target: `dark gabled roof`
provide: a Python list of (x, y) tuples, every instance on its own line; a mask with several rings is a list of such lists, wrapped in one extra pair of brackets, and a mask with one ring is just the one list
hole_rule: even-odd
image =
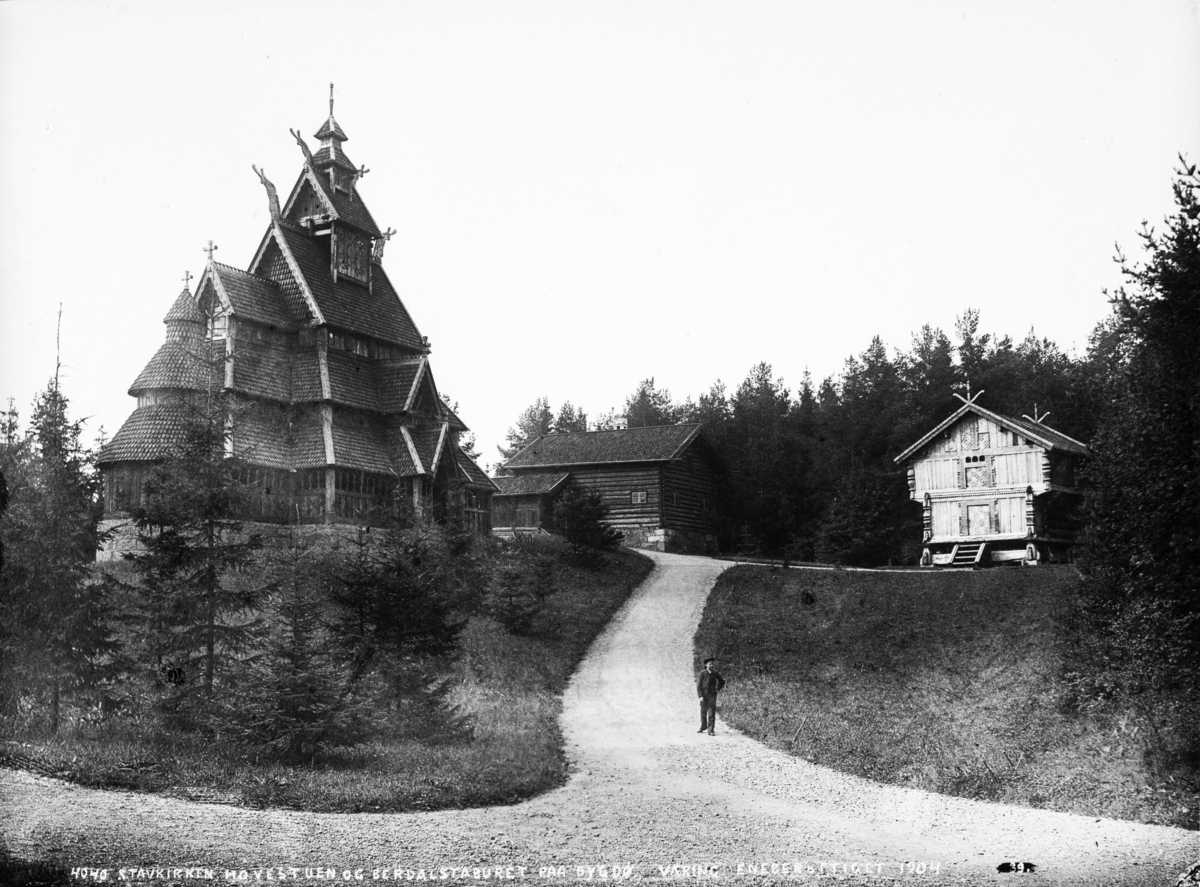
[(447, 404), (443, 402), (442, 407), (446, 418), (449, 422), (451, 431), (462, 432), (470, 430), (461, 419), (454, 410), (451, 409)]
[(355, 187), (350, 194), (343, 190), (331, 188), (328, 182), (322, 182), (322, 186), (334, 205), (339, 221), (346, 223), (366, 233), (372, 237), (381, 237), (381, 232)]
[(409, 428), (409, 433), (415, 447), (423, 469), (430, 475), (435, 474), (441, 455), (440, 449), (444, 448), (443, 439), (447, 432), (446, 425), (432, 428)]
[(389, 322), (394, 328), (395, 341), (410, 348), (425, 351), (424, 339), (395, 290), (381, 265), (373, 264), (371, 272), (376, 301), (390, 313), (390, 317)]
[(234, 315), (274, 327), (289, 328), (297, 326), (290, 313), (281, 288), (275, 281), (260, 277), (214, 261), (212, 267), (218, 285), (229, 300)]
[(312, 309), (304, 293), (302, 282), (298, 281), (292, 272), (288, 261), (276, 240), (274, 225), (268, 230), (264, 243), (260, 248), (260, 255), (255, 265), (264, 275), (277, 282), (280, 287), (281, 295), (291, 317), (300, 325), (308, 324), (314, 317)]
[(407, 312), (379, 266), (373, 267), (373, 289), (340, 278), (335, 284), (330, 273), (328, 243), (318, 243), (316, 239), (280, 224), (277, 228), (294, 258), (326, 322), (333, 328), (417, 349), (424, 348), (421, 337)]
[(190, 407), (182, 402), (165, 402), (135, 409), (111, 440), (104, 446), (97, 461), (98, 465), (131, 461), (152, 461), (164, 459), (170, 456), (182, 438), (182, 433), (187, 424), (191, 411)]
[(493, 493), (498, 489), (494, 481), (486, 475), (470, 457), (466, 455), (458, 445), (454, 443), (453, 448), (455, 460), (469, 487), (486, 490)]
[(566, 472), (556, 473), (530, 473), (518, 475), (497, 477), (492, 479), (498, 490), (497, 496), (540, 495), (552, 494), (559, 489), (561, 485), (569, 479), (570, 475)]
[(536, 439), (505, 463), (505, 468), (514, 469), (601, 464), (666, 461), (676, 458), (702, 432), (699, 424), (655, 426), (587, 432), (543, 435)]
[(406, 429), (399, 427), (392, 427), (387, 430), (386, 434), (389, 450), (393, 457), (396, 471), (399, 477), (410, 477), (419, 476), (422, 472), (418, 468), (413, 458), (406, 435)]
[(186, 286), (181, 292), (163, 319), (163, 323), (170, 324), (176, 322), (197, 323), (202, 325), (206, 323), (206, 319), (197, 306), (196, 299)]
[(195, 343), (199, 350), (191, 348), (185, 342), (167, 341), (161, 346), (129, 388), (128, 393), (132, 396), (137, 396), (139, 392), (152, 389), (172, 389), (196, 391), (205, 391), (209, 388), (211, 374), (216, 374), (215, 384), (218, 389), (224, 385), (223, 360), (215, 362), (205, 359), (210, 344), (199, 338)]
[(991, 420), (1034, 441), (1052, 451), (1066, 452), (1078, 455), (1090, 455), (1090, 451), (1086, 445), (1041, 423), (1036, 423), (1026, 419), (1018, 419), (988, 410), (974, 403), (964, 405), (894, 459), (894, 463), (900, 463), (916, 453), (969, 412)]
[(406, 411), (412, 392), (425, 358), (401, 360), (387, 360), (379, 362), (376, 367), (376, 387), (379, 398), (378, 408), (386, 413), (396, 413)]

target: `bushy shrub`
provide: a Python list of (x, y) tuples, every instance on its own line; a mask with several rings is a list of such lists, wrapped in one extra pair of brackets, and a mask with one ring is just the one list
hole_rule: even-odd
[(614, 550), (621, 545), (622, 537), (619, 531), (605, 523), (609, 511), (599, 492), (570, 485), (559, 495), (553, 504), (554, 522), (560, 533), (571, 546), (577, 557), (586, 559), (589, 552)]

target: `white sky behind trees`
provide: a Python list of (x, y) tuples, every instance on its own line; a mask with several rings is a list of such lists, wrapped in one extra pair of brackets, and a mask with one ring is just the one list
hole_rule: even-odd
[(1179, 151), (1200, 162), (1200, 17), (1195, 0), (1040, 2), (874, 2), (52, 3), (0, 2), (0, 396), (14, 398), (21, 415), (54, 372), (56, 315), (62, 303), (62, 383), (75, 415), (113, 434), (135, 406), (127, 388), (164, 339), (163, 318), (189, 271), (198, 278), (210, 237), (220, 261), (245, 268), (270, 220), (266, 196), (250, 166), (257, 163), (286, 197), (303, 160), (287, 128), (311, 135), (325, 118), (330, 80), (351, 159), (371, 169), (360, 190), (380, 226), (396, 228), (384, 265), (433, 351), (435, 376), (477, 435), (483, 463), (495, 462), (505, 431), (537, 396), (576, 403), (594, 417), (620, 403), (647, 376), (681, 400), (722, 379), (732, 390), (758, 361), (767, 361), (793, 390), (807, 367), (819, 383), (879, 334), (891, 348), (905, 348), (923, 322), (952, 331), (956, 313), (980, 308), (983, 330), (1022, 338), (1029, 328), (1079, 351), (1108, 308), (1101, 290), (1119, 284), (1113, 242), (1136, 257), (1140, 221), (1158, 223), (1172, 209), (1170, 185)]

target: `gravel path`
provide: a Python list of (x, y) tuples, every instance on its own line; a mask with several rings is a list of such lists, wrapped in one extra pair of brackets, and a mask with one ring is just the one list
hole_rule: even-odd
[[(1175, 876), (1200, 855), (1200, 837), (1195, 832), (968, 801), (875, 783), (837, 773), (764, 748), (719, 722), (716, 738), (696, 734), (698, 711), (692, 676), (692, 641), (707, 595), (725, 562), (655, 553), (656, 568), (591, 649), (565, 695), (563, 725), (574, 774), (567, 786), (516, 806), (416, 814), (318, 814), (252, 810), (120, 792), (91, 790), (21, 772), (0, 770), (0, 832), (16, 855), (108, 870), (113, 881), (122, 867), (158, 883), (198, 884), (200, 872), (164, 871), (191, 866), (210, 867), (221, 882), (226, 869), (246, 871), (249, 881), (342, 879), (420, 876), (471, 883), (513, 875), (544, 884), (583, 880), (701, 880), (875, 884), (1005, 884), (1173, 885)], [(996, 874), (996, 865), (1006, 860), (1037, 863), (1035, 874)]]

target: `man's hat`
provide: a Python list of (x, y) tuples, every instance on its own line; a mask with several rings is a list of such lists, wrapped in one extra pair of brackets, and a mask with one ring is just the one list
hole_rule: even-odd
[(704, 659), (703, 664), (706, 665), (711, 662), (713, 662), (717, 661), (716, 657), (711, 657)]

